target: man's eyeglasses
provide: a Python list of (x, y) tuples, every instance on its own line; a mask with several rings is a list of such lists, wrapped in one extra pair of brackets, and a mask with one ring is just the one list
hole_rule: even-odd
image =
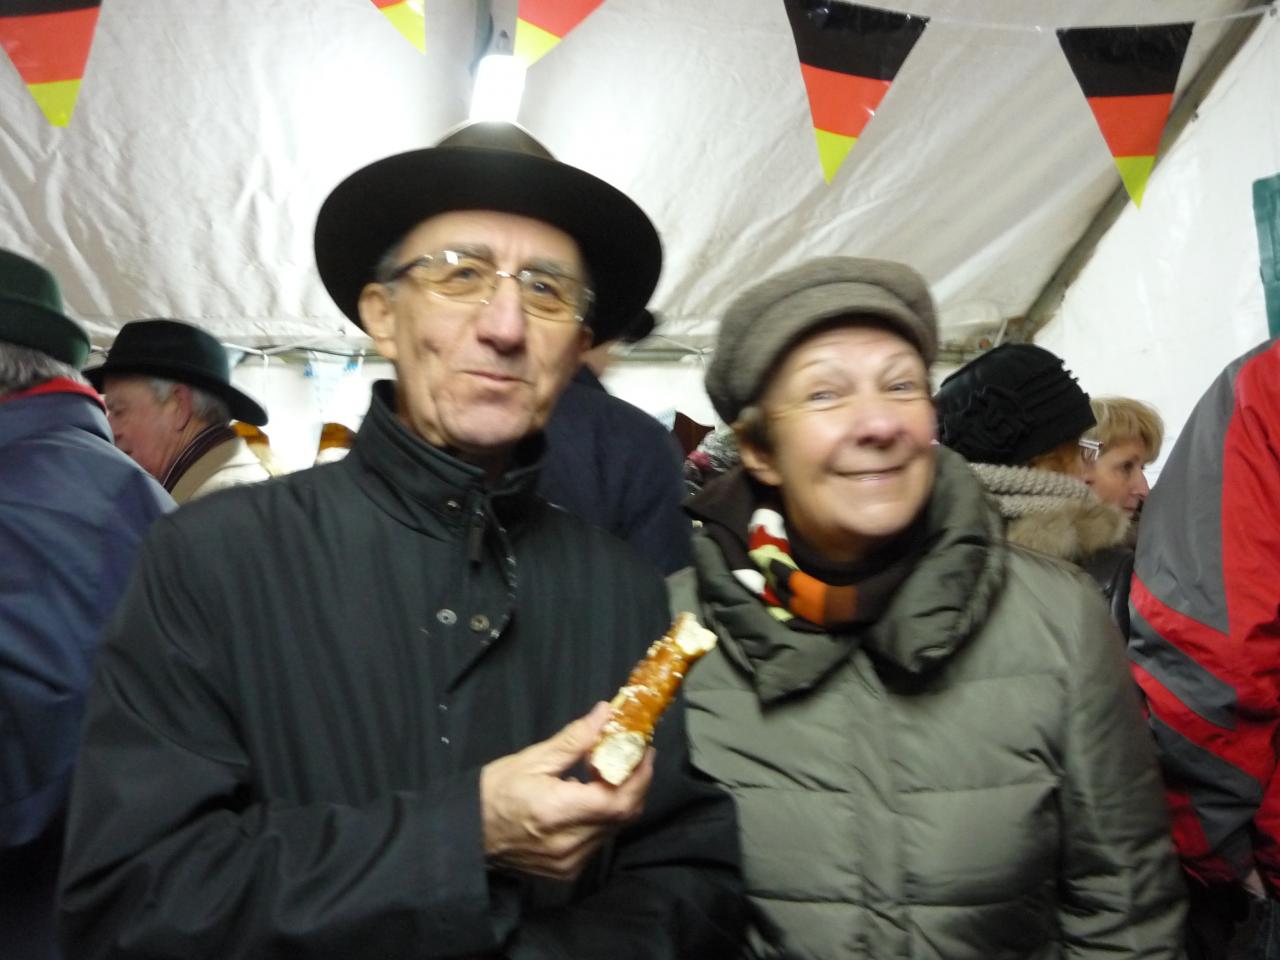
[(1101, 441), (1083, 438), (1078, 440), (1081, 458), (1088, 463), (1092, 463), (1097, 461), (1101, 453), (1103, 445)]
[(517, 281), (522, 307), (529, 315), (557, 322), (582, 322), (593, 299), (593, 293), (581, 279), (543, 269), (526, 268), (514, 273), (499, 270), (493, 262), (479, 255), (445, 250), (422, 256), (393, 269), (380, 278), (380, 282), (389, 284), (409, 276), (429, 293), (441, 299), (464, 303), (492, 303), (499, 279), (509, 278)]

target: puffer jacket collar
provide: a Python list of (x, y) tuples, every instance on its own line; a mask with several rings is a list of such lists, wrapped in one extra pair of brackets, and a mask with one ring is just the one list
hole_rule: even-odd
[(982, 487), (961, 457), (940, 447), (936, 482), (925, 512), (925, 549), (915, 568), (894, 595), (884, 616), (858, 634), (819, 634), (794, 632), (770, 616), (765, 606), (734, 578), (716, 544), (705, 533), (695, 537), (694, 556), (701, 601), (708, 606), (727, 656), (752, 676), (758, 698), (766, 704), (812, 688), (860, 646), (879, 662), (896, 671), (921, 677), (953, 656), (985, 620), (1004, 578), (1006, 555), (1000, 518), (990, 505)]

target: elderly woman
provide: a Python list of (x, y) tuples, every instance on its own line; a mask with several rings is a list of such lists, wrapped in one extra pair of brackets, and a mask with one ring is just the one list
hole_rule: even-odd
[(1120, 506), (1101, 499), (1086, 481), (1098, 458), (1100, 444), (1086, 435), (1096, 424), (1090, 399), (1056, 354), (1029, 343), (1007, 343), (986, 352), (944, 380), (935, 398), (941, 443), (965, 457), (997, 503), (1009, 542), (1076, 564), (1092, 576), (1108, 602), (1113, 619), (1127, 637), (1129, 584), (1132, 576), (1134, 552), (1129, 537), (1130, 517)]
[(747, 291), (727, 310), (706, 381), (716, 411), (738, 431), (743, 465), (708, 484), (688, 507), (703, 524), (694, 539), (695, 566), (671, 578), (673, 604), (699, 613), (721, 641), (686, 681), (694, 763), (736, 795), (753, 927), (750, 956), (765, 958), (1152, 958), (1177, 956), (1183, 906), (1154, 759), (1117, 638), (1094, 588), (1059, 563), (1005, 544), (999, 516), (963, 459), (937, 445), (927, 369), (938, 347), (933, 305), (921, 278), (902, 264), (831, 257), (785, 272)]
[(1144, 470), (1160, 454), (1164, 432), (1162, 419), (1156, 410), (1143, 402), (1125, 397), (1092, 397), (1090, 403), (1096, 424), (1082, 436), (1085, 441), (1098, 444), (1098, 455), (1086, 462), (1084, 480), (1101, 500), (1113, 504), (1134, 521), (1150, 490)]

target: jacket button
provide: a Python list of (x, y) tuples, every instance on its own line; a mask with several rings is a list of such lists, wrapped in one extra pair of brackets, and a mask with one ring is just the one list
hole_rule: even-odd
[(484, 614), (478, 614), (471, 617), (469, 624), (471, 630), (475, 632), (483, 632), (489, 628), (489, 619)]
[(436, 617), (439, 622), (445, 625), (453, 625), (457, 619), (456, 614), (451, 609), (443, 608), (436, 612)]
[(461, 508), (460, 502), (454, 499), (450, 499), (446, 501), (445, 505), (448, 511), (453, 512), (458, 512)]

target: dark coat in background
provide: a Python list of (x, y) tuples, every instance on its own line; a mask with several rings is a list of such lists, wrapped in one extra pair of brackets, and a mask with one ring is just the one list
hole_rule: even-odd
[(61, 849), (64, 814), (91, 672), (100, 632), (122, 593), (144, 533), (154, 520), (175, 505), (161, 487), (111, 443), (111, 432), (99, 403), (67, 382), (71, 389), (20, 396), (0, 402), (0, 955), (7, 960), (44, 960), (55, 957), (53, 918), (56, 872)]
[(653, 417), (629, 403), (608, 393), (587, 367), (582, 367), (560, 398), (545, 429), (548, 447), (538, 491), (548, 500), (624, 540), (667, 575), (689, 564), (691, 523), (680, 507), (684, 494), (681, 453), (673, 436)]
[(101, 657), (73, 799), (63, 883), (63, 931), (79, 960), (131, 957), (222, 960), (468, 957), (674, 959), (729, 956), (737, 941), (741, 913), (733, 803), (689, 766), (680, 705), (658, 728), (656, 772), (643, 815), (600, 852), (573, 885), (487, 868), (478, 788), (481, 765), (552, 735), (614, 691), (668, 620), (664, 585), (658, 574), (617, 541), (536, 497), (536, 448), (497, 483), (410, 434), (395, 417), (393, 384), (381, 383), (351, 455), (334, 464), (202, 498), (157, 526)]

